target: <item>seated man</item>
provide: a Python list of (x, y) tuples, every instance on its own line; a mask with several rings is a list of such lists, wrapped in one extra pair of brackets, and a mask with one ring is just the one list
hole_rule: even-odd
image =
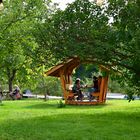
[(0, 86), (0, 104), (2, 102), (3, 92), (2, 93), (2, 88)]
[(90, 102), (93, 98), (92, 93), (100, 91), (99, 90), (99, 81), (98, 81), (100, 77), (100, 75), (98, 79), (95, 75), (93, 78), (93, 84), (91, 88), (89, 88), (89, 100)]
[(74, 96), (78, 96), (77, 99), (77, 100), (81, 100), (82, 101), (84, 96), (83, 95), (81, 89), (82, 88), (84, 87), (80, 84), (80, 80), (81, 79), (77, 78), (74, 85), (72, 89), (72, 91), (74, 94)]
[(10, 92), (10, 96), (13, 100), (17, 99), (21, 99), (20, 90), (18, 86), (16, 85), (13, 87), (15, 88), (11, 94)]

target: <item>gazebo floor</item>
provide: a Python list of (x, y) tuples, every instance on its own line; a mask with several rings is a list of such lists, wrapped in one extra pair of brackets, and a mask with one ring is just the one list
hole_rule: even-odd
[(66, 99), (65, 104), (74, 105), (91, 105), (104, 104), (104, 102), (100, 102), (96, 100), (91, 101), (87, 100), (80, 101), (72, 100), (67, 100)]

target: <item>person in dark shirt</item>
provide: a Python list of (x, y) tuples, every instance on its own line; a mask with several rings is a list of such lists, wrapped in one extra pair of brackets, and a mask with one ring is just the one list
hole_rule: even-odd
[(0, 86), (0, 103), (2, 103), (3, 94), (2, 89)]
[(98, 79), (95, 75), (93, 78), (93, 84), (91, 88), (89, 88), (89, 99), (91, 102), (93, 95), (92, 97), (92, 93), (97, 92), (99, 91), (98, 80)]
[(13, 94), (16, 95), (20, 93), (20, 90), (18, 86), (16, 84), (15, 86), (15, 90), (14, 88)]
[(10, 93), (10, 97), (14, 100), (17, 99), (21, 99), (20, 90), (20, 88), (16, 85), (14, 86), (15, 90), (14, 88), (13, 92)]
[(72, 89), (72, 91), (74, 94), (74, 96), (78, 96), (77, 99), (77, 100), (81, 100), (82, 102), (83, 98), (83, 95), (81, 89), (82, 88), (84, 87), (80, 84), (80, 80), (81, 79), (77, 78), (74, 85)]

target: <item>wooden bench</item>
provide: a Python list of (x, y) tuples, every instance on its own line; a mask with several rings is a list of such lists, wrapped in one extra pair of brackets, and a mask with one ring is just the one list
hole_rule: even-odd
[(69, 95), (67, 96), (67, 100), (75, 100), (74, 92), (73, 94), (72, 91), (69, 91)]
[(100, 92), (95, 92), (91, 93), (92, 96), (97, 97), (100, 95)]
[(100, 92), (95, 92), (91, 93), (91, 94), (94, 100), (95, 99), (98, 101), (99, 100)]

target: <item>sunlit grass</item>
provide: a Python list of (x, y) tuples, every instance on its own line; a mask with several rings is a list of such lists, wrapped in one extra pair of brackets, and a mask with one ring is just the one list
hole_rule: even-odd
[(41, 100), (22, 100), (20, 101), (4, 101), (0, 107), (0, 140), (79, 140), (136, 140), (140, 139), (139, 131), (140, 127), (140, 101), (133, 101), (129, 103), (125, 100), (111, 100), (107, 101), (105, 105), (87, 106), (67, 106), (64, 108), (58, 108), (57, 105), (58, 101), (54, 101), (48, 100), (50, 101), (45, 102)]

